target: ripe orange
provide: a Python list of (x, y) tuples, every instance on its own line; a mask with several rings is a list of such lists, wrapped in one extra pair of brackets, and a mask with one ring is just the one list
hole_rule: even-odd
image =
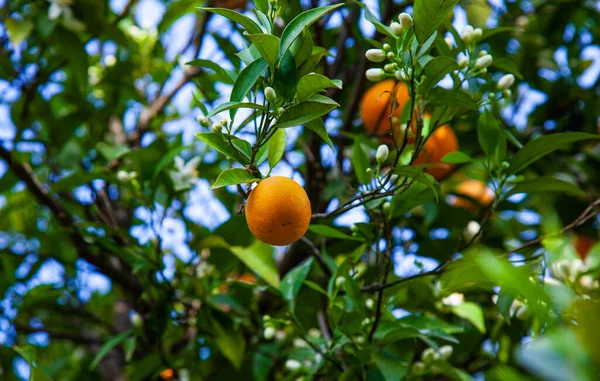
[(457, 138), (451, 127), (447, 125), (443, 125), (435, 130), (429, 138), (420, 153), (418, 158), (414, 162), (415, 165), (424, 164), (432, 164), (436, 165), (427, 169), (427, 173), (431, 174), (438, 181), (447, 176), (452, 170), (454, 168), (454, 164), (442, 163), (441, 160), (446, 154), (453, 152), (458, 151), (459, 147)]
[(306, 233), (311, 217), (311, 208), (309, 199), (304, 189), (296, 182), (286, 177), (274, 176), (261, 181), (251, 192), (246, 202), (245, 213), (248, 226), (253, 235), (261, 241), (273, 245), (282, 246), (290, 244), (298, 240)]
[(170, 381), (175, 380), (174, 373), (173, 369), (168, 368), (160, 372), (160, 378), (163, 380)]
[(577, 234), (574, 244), (577, 253), (583, 262), (585, 261), (595, 243), (595, 239), (587, 235)]
[[(474, 211), (480, 206), (488, 207), (494, 200), (495, 196), (494, 192), (492, 189), (482, 182), (477, 180), (467, 180), (460, 183), (455, 190), (457, 197), (451, 203), (452, 206), (463, 208), (467, 210)], [(470, 199), (477, 201), (478, 205), (471, 201)], [(465, 196), (469, 198), (462, 197), (460, 196)]]
[[(389, 116), (391, 112), (391, 101), (390, 103), (391, 94), (396, 87), (396, 96), (397, 106), (393, 113), (393, 117), (400, 117), (403, 109), (410, 99), (407, 85), (403, 81), (398, 84), (393, 80), (387, 80), (377, 83), (367, 90), (361, 99), (360, 110), (365, 129), (368, 135), (374, 135), (380, 137), (380, 140), (388, 144), (393, 144)], [(398, 138), (400, 131), (399, 125), (395, 126), (394, 135)]]

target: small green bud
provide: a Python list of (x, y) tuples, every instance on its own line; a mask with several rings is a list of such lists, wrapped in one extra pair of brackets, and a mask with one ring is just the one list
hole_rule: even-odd
[(387, 52), (390, 51), (391, 51), (391, 46), (389, 44), (385, 43), (383, 46), (383, 50)]
[(275, 90), (271, 87), (267, 87), (264, 89), (264, 93), (265, 97), (270, 103), (275, 104), (277, 100), (277, 96)]
[(344, 284), (346, 280), (344, 277), (340, 276), (335, 279), (335, 285), (337, 288), (341, 288)]

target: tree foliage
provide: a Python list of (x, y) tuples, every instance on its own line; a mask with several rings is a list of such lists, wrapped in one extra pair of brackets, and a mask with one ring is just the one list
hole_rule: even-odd
[[(600, 339), (595, 325), (600, 314), (600, 246), (598, 240), (600, 202), (599, 65), (600, 10), (594, 0), (540, 1), (431, 0), (363, 2), (271, 1), (113, 1), (87, 0), (34, 2), (17, 0), (2, 4), (0, 72), (1, 105), (0, 160), (0, 374), (4, 379), (59, 380), (272, 380), (328, 379), (361, 380), (481, 379), (500, 380), (596, 380), (600, 372)], [(304, 238), (278, 249), (254, 238), (244, 219), (244, 203), (256, 183), (271, 175), (289, 176), (303, 185), (312, 204), (312, 221)], [(366, 132), (360, 113), (362, 96), (374, 83), (393, 80), (393, 90), (377, 97), (390, 100), (370, 107), (390, 129)], [(459, 148), (436, 156), (447, 143), (440, 130), (457, 135)], [(405, 105), (396, 94), (407, 90)]]

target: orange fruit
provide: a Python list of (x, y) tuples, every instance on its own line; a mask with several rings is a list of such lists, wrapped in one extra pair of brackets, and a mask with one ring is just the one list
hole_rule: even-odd
[(577, 253), (582, 261), (585, 261), (595, 243), (595, 239), (587, 235), (577, 234), (575, 239), (574, 246)]
[(427, 173), (431, 174), (438, 181), (444, 178), (453, 170), (454, 164), (442, 163), (441, 160), (446, 154), (453, 152), (458, 151), (459, 147), (457, 138), (451, 127), (447, 125), (443, 125), (435, 130), (425, 144), (416, 160), (414, 162), (415, 165), (426, 164), (432, 164), (436, 165), (427, 169)]
[(306, 233), (311, 217), (311, 208), (309, 199), (304, 189), (296, 182), (286, 177), (274, 176), (263, 180), (251, 191), (246, 203), (245, 211), (247, 224), (253, 235), (261, 241), (272, 245), (281, 246), (290, 244), (298, 240)]
[[(241, 282), (252, 284), (257, 284), (257, 280), (253, 273), (244, 273), (240, 275), (236, 274), (230, 274), (229, 279)], [(220, 286), (219, 290), (222, 294), (228, 292), (228, 285), (225, 283)]]
[(173, 369), (169, 369), (171, 368), (163, 370), (160, 374), (160, 377), (162, 380), (166, 380), (170, 381), (175, 380), (174, 373)]
[[(480, 206), (487, 207), (495, 200), (495, 194), (493, 190), (481, 181), (471, 179), (461, 182), (457, 187), (455, 191), (457, 197), (451, 203), (453, 206), (462, 208), (467, 210), (474, 211)], [(477, 205), (470, 199), (477, 201)], [(469, 198), (462, 197), (460, 196), (465, 196)]]
[[(409, 102), (410, 98), (407, 85), (403, 82), (398, 83), (393, 80), (386, 80), (377, 83), (368, 89), (361, 99), (360, 108), (361, 115), (365, 129), (368, 135), (378, 136), (382, 142), (389, 144), (393, 144), (391, 132), (392, 128), (389, 117), (391, 110), (391, 94), (396, 87), (396, 95), (397, 106), (393, 113), (393, 117), (400, 118), (404, 106)], [(395, 126), (394, 135), (398, 138), (400, 131), (400, 126)]]

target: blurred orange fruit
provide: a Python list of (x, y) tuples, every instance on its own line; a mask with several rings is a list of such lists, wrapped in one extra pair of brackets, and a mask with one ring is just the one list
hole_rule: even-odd
[[(450, 205), (472, 211), (478, 210), (476, 209), (481, 206), (486, 207), (490, 205), (495, 199), (495, 194), (493, 190), (481, 181), (470, 179), (472, 180), (466, 180), (460, 183), (456, 188), (455, 192), (457, 196), (451, 203)], [(470, 200), (474, 200), (479, 204), (476, 204)], [(460, 196), (465, 196), (469, 198), (462, 197)]]
[[(404, 106), (409, 102), (410, 98), (407, 85), (403, 82), (398, 83), (393, 80), (386, 80), (377, 83), (368, 89), (361, 99), (360, 108), (363, 124), (368, 135), (378, 136), (382, 142), (389, 144), (393, 144), (391, 132), (392, 128), (389, 117), (391, 112), (391, 95), (395, 88), (397, 105), (392, 116), (398, 118), (400, 118)], [(394, 136), (398, 138), (400, 131), (400, 126), (394, 126)]]
[(429, 138), (422, 149), (418, 157), (414, 162), (415, 165), (428, 164), (436, 165), (427, 169), (427, 173), (431, 174), (438, 181), (444, 178), (453, 170), (454, 164), (442, 163), (441, 160), (446, 154), (453, 152), (458, 151), (459, 147), (457, 138), (451, 127), (447, 125), (443, 125), (435, 130)]
[(574, 246), (577, 253), (583, 262), (585, 261), (595, 243), (595, 239), (589, 236), (581, 234), (577, 234), (575, 239)]
[(175, 379), (175, 377), (173, 369), (169, 369), (171, 368), (163, 370), (160, 374), (160, 378), (163, 380), (174, 381)]
[(274, 176), (263, 180), (251, 191), (246, 203), (245, 212), (248, 226), (253, 235), (261, 241), (273, 245), (282, 246), (290, 244), (301, 238), (307, 231), (311, 217), (311, 207), (309, 199), (304, 189), (296, 182), (286, 177)]

